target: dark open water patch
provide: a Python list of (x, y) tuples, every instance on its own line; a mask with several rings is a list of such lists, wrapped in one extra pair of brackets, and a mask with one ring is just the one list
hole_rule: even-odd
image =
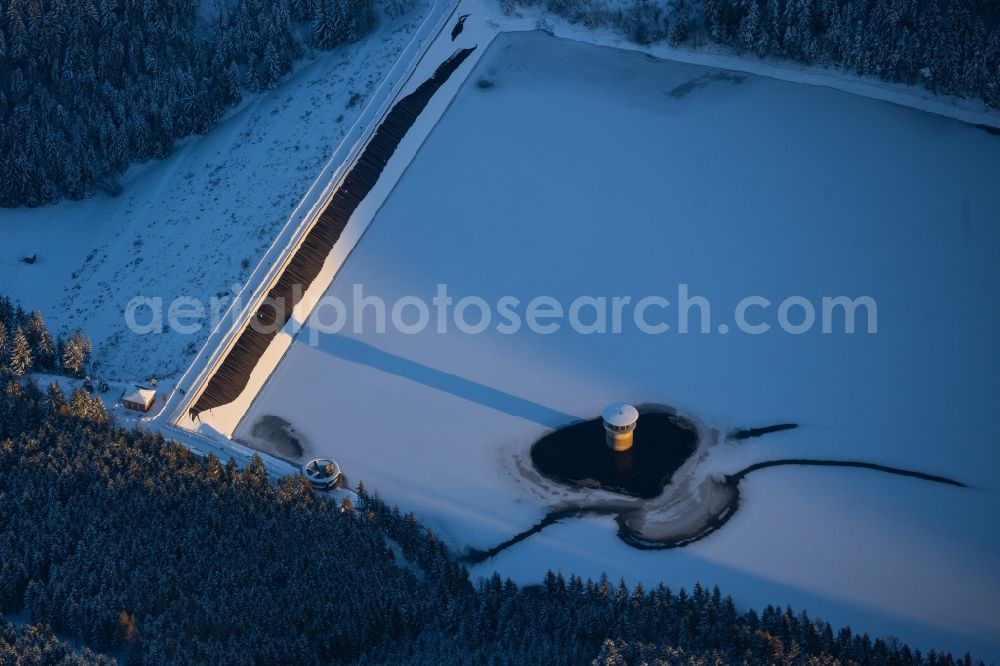
[(746, 80), (746, 76), (719, 71), (703, 74), (677, 86), (668, 91), (667, 94), (676, 99), (681, 99), (687, 96), (693, 92), (709, 85), (714, 82), (727, 82), (736, 85), (742, 84)]
[(477, 564), (490, 558), (543, 530), (547, 526), (557, 523), (565, 519), (581, 515), (586, 511), (579, 507), (568, 507), (551, 511), (541, 520), (531, 527), (515, 535), (509, 539), (491, 548), (484, 550), (471, 548), (459, 559), (463, 562), (470, 564)]
[(734, 474), (725, 476), (727, 484), (736, 485), (751, 472), (772, 467), (791, 465), (798, 466), (821, 466), (851, 468), (861, 468), (953, 486), (967, 488), (966, 484), (950, 478), (933, 474), (860, 461), (816, 460), (810, 459), (794, 458), (790, 459), (779, 459), (753, 464)]
[(303, 456), (303, 444), (299, 434), (289, 422), (277, 416), (271, 415), (263, 415), (253, 425), (251, 431), (252, 436), (258, 440), (266, 452), (286, 460), (299, 463)]
[[(923, 472), (861, 461), (853, 461), (792, 458), (766, 461), (753, 464), (733, 474), (726, 475), (718, 490), (726, 493), (726, 503), (722, 510), (710, 516), (698, 530), (690, 534), (662, 539), (647, 539), (630, 529), (627, 522), (629, 512), (621, 511), (614, 511), (618, 528), (618, 536), (626, 543), (635, 548), (643, 550), (663, 550), (682, 547), (703, 539), (723, 527), (736, 512), (740, 505), (739, 484), (752, 472), (764, 469), (782, 466), (802, 466), (852, 468), (872, 470), (889, 474), (963, 488), (969, 488), (967, 484), (947, 477)], [(588, 511), (577, 511), (575, 515), (582, 515)], [(607, 513), (606, 511), (592, 513)], [(558, 521), (554, 520), (546, 524)]]
[(546, 477), (572, 487), (602, 489), (639, 498), (655, 498), (670, 481), (674, 473), (695, 451), (698, 441), (697, 430), (693, 424), (676, 415), (651, 408), (641, 408), (632, 448), (622, 452), (616, 452), (607, 447), (604, 427), (600, 418), (575, 423), (548, 433), (535, 443), (531, 450), (531, 460), (536, 470)]
[[(627, 464), (605, 445), (601, 419), (579, 422), (548, 434), (539, 440), (530, 451), (535, 468), (546, 477), (574, 488), (603, 488), (648, 501), (626, 500), (622, 503), (565, 503), (553, 509), (531, 527), (488, 549), (468, 549), (462, 560), (474, 565), (492, 557), (556, 523), (588, 515), (614, 516), (620, 539), (634, 548), (646, 550), (664, 550), (682, 547), (703, 539), (723, 527), (740, 508), (740, 483), (754, 471), (781, 466), (858, 468), (962, 488), (969, 487), (964, 483), (941, 475), (861, 461), (790, 458), (758, 462), (719, 479), (706, 477), (699, 487), (689, 489), (692, 502), (688, 510), (693, 519), (653, 538), (634, 528), (633, 524), (642, 525), (649, 511), (655, 511), (656, 498), (669, 483), (674, 473), (696, 450), (698, 442), (697, 430), (691, 422), (662, 409), (641, 409), (631, 459)], [(739, 440), (794, 428), (797, 424), (778, 424), (771, 426), (735, 430), (728, 437)], [(716, 500), (707, 512), (693, 499), (697, 494), (713, 496)], [(640, 440), (640, 429), (645, 436)]]
[(797, 428), (799, 424), (791, 423), (784, 423), (763, 427), (740, 429), (734, 430), (728, 435), (728, 439), (735, 440), (744, 440), (749, 438), (753, 438), (772, 433)]

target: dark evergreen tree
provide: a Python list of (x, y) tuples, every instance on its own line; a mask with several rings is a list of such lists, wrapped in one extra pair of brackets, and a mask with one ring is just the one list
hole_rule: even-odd
[(689, 28), (690, 18), (685, 1), (680, 0), (673, 14), (668, 18), (669, 24), (667, 38), (668, 42), (673, 46), (678, 46), (687, 42), (689, 38)]
[(49, 411), (55, 414), (61, 414), (67, 405), (65, 394), (61, 386), (57, 382), (52, 382), (47, 389), (47, 407)]
[(15, 330), (11, 343), (9, 367), (11, 372), (16, 376), (22, 376), (31, 372), (34, 366), (34, 361), (31, 347), (28, 339), (22, 328), (19, 325)]
[(91, 344), (89, 340), (81, 331), (77, 330), (65, 344), (63, 348), (62, 365), (63, 370), (71, 375), (82, 376), (86, 367), (91, 351)]
[(5, 321), (0, 318), (0, 374), (9, 368), (8, 363), (9, 344), (8, 337), (8, 333)]
[(55, 348), (53, 340), (48, 331), (41, 313), (36, 309), (28, 319), (28, 335), (38, 369), (46, 371), (52, 370), (55, 366)]

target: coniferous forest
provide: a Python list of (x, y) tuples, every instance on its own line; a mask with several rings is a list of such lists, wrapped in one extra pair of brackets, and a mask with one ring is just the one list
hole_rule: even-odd
[(8, 373), (19, 377), (34, 372), (82, 376), (87, 368), (91, 350), (90, 340), (79, 329), (67, 339), (51, 336), (40, 310), (36, 310), (29, 314), (5, 296), (0, 296), (0, 373)]
[[(371, 0), (101, 0), (10, 0), (0, 15), (0, 206), (38, 205), (118, 189), (117, 178), (132, 163), (168, 156), (176, 139), (208, 130), (245, 92), (272, 88), (308, 48), (329, 49), (364, 36), (375, 25), (378, 11)], [(923, 85), (935, 92), (981, 100), (994, 107), (1000, 105), (1000, 3), (992, 0), (636, 0), (624, 5), (596, 0), (546, 0), (548, 9), (573, 21), (615, 27), (638, 43), (721, 44), (743, 54), (831, 67), (892, 82)], [(390, 13), (405, 11), (410, 2), (392, 2)]]
[(168, 156), (176, 139), (211, 128), (227, 108), (240, 100), (244, 90), (255, 91), (271, 88), (309, 48), (330, 49), (366, 35), (377, 22), (373, 0), (218, 0), (210, 3), (199, 0), (8, 0), (0, 14), (0, 206), (38, 206), (64, 197), (81, 198), (101, 189), (115, 193), (117, 177), (132, 163)]
[(69, 642), (61, 640), (43, 625), (31, 625), (19, 627), (0, 617), (0, 664), (7, 666), (37, 664), (67, 666), (106, 666), (115, 662), (86, 648), (78, 650)]
[[(835, 68), (896, 83), (922, 85), (936, 93), (981, 100), (994, 108), (1000, 107), (1000, 3), (995, 0), (667, 0), (631, 0), (625, 4), (599, 0), (543, 0), (550, 12), (592, 27), (613, 27), (638, 44), (667, 43), (674, 46), (688, 45), (697, 48), (709, 43), (727, 46), (739, 54)], [(507, 5), (535, 4), (540, 0), (503, 0)]]
[(0, 375), (0, 613), (19, 620), (17, 626), (0, 621), (0, 664), (97, 664), (108, 654), (130, 664), (507, 664), (890, 664), (898, 666), (972, 664), (971, 658), (915, 651), (893, 640), (874, 639), (783, 609), (743, 610), (717, 589), (647, 589), (550, 573), (539, 586), (521, 587), (497, 577), (477, 582), (434, 534), (360, 486), (355, 503), (317, 496), (302, 476), (270, 480), (259, 457), (245, 468), (198, 455), (153, 433), (117, 428), (99, 404), (65, 396), (57, 384), (44, 389), (5, 370)]

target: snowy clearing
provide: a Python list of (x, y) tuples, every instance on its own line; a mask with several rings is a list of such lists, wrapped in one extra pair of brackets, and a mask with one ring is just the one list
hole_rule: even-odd
[[(134, 335), (125, 325), (124, 310), (133, 296), (161, 297), (166, 305), (179, 296), (190, 296), (207, 303), (213, 295), (227, 302), (241, 287), (286, 223), (294, 228), (307, 210), (297, 207), (364, 108), (365, 103), (412, 36), (429, 4), (420, 2), (417, 9), (398, 21), (386, 20), (364, 41), (327, 52), (317, 52), (314, 60), (301, 62), (278, 89), (250, 96), (209, 133), (184, 139), (168, 159), (133, 167), (122, 180), (123, 192), (119, 197), (102, 196), (33, 209), (0, 209), (0, 291), (19, 300), (27, 309), (41, 308), (52, 331), (82, 328), (92, 337), (97, 373), (112, 379), (139, 380), (154, 375), (175, 379), (190, 362), (210, 332), (207, 327), (189, 336), (166, 328), (162, 334)], [(38, 262), (28, 266), (17, 259), (37, 253)]]

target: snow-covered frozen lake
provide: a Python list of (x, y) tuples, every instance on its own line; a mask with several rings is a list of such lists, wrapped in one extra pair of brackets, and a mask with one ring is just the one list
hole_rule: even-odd
[[(992, 658), (1000, 658), (1000, 458), (996, 336), (1000, 302), (1000, 137), (960, 122), (833, 90), (665, 61), (532, 33), (506, 33), (494, 40), (338, 275), (329, 292), (350, 304), (354, 284), (390, 303), (406, 295), (431, 301), (440, 282), (455, 299), (552, 296), (567, 304), (579, 296), (663, 296), (675, 302), (679, 283), (711, 302), (712, 333), (646, 335), (628, 326), (622, 334), (500, 333), (492, 326), (482, 334), (376, 332), (326, 334), (307, 344), (316, 327), (305, 327), (235, 433), (246, 441), (256, 419), (273, 414), (294, 424), (311, 455), (335, 457), (352, 483), (360, 480), (440, 532), (456, 549), (490, 547), (537, 522), (553, 504), (519, 474), (514, 463), (544, 431), (577, 418), (591, 418), (612, 401), (665, 403), (723, 434), (733, 428), (797, 421), (801, 428), (717, 448), (720, 471), (733, 472), (752, 462), (788, 457), (862, 460), (954, 477), (972, 488), (954, 488), (862, 470), (783, 467), (755, 473), (742, 484), (743, 507), (722, 530), (682, 550), (638, 551), (618, 540), (612, 518), (576, 519), (550, 527), (473, 569), (476, 575), (496, 570), (521, 582), (538, 581), (547, 569), (670, 585), (718, 584), (744, 605), (793, 604), (840, 625)], [(811, 331), (795, 336), (777, 330), (777, 303), (792, 295), (820, 304), (821, 297), (870, 295), (878, 304), (878, 334)], [(766, 335), (744, 335), (732, 325), (736, 302), (754, 294), (774, 302), (751, 318), (774, 325)]]

